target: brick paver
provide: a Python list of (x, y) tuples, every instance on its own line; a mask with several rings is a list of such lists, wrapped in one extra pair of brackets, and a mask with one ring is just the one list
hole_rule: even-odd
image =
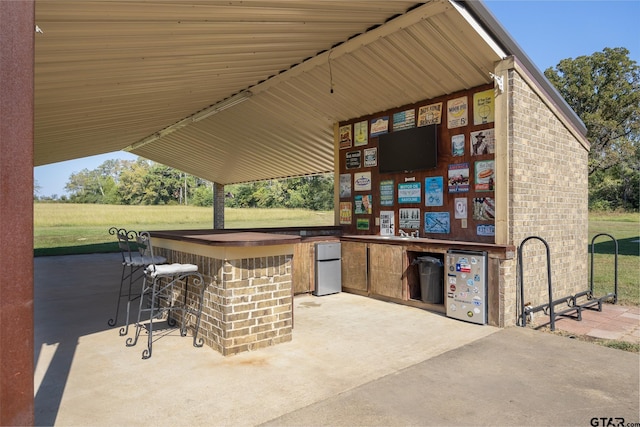
[[(563, 331), (568, 333), (602, 339), (617, 340), (640, 344), (640, 308), (633, 306), (624, 306), (604, 303), (601, 312), (594, 310), (583, 310), (582, 315), (582, 321), (578, 321), (574, 318), (562, 317), (558, 317), (555, 322), (556, 330)], [(548, 326), (549, 322), (548, 316), (540, 315), (536, 314), (535, 326), (538, 327)]]

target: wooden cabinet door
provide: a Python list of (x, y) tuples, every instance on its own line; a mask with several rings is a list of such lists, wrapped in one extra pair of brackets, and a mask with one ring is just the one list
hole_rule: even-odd
[(372, 244), (369, 248), (369, 255), (370, 259), (369, 266), (369, 278), (372, 295), (373, 294), (404, 300), (406, 299), (402, 278), (404, 269), (403, 264), (403, 255), (404, 251), (402, 246), (396, 245)]
[(292, 277), (294, 294), (312, 292), (315, 288), (314, 243), (302, 242), (294, 245), (294, 253), (292, 265)]
[(362, 294), (368, 292), (367, 283), (367, 243), (341, 242), (342, 271), (342, 287), (356, 292)]

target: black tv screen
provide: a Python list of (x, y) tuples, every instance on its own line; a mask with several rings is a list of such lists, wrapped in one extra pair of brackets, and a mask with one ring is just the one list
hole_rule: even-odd
[(379, 135), (378, 153), (379, 173), (385, 173), (410, 172), (429, 169), (433, 169), (437, 167), (437, 125), (429, 125), (420, 127)]

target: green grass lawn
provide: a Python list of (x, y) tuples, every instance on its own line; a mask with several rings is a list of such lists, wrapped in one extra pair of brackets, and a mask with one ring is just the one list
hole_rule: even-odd
[[(619, 303), (627, 305), (640, 305), (640, 214), (591, 214), (589, 224), (589, 243), (596, 234), (607, 233), (614, 237), (618, 244), (618, 265)], [(615, 273), (614, 266), (615, 243), (606, 236), (600, 236), (594, 243), (594, 286), (596, 295), (602, 295), (613, 290)]]
[[(34, 247), (36, 256), (118, 251), (114, 236), (108, 235), (108, 227), (115, 226), (138, 230), (193, 229), (212, 228), (213, 213), (211, 208), (183, 206), (135, 206), (34, 203)], [(618, 242), (619, 255), (618, 260), (619, 302), (628, 305), (640, 305), (640, 214), (634, 213), (617, 214), (605, 213), (591, 213), (589, 224), (589, 239), (599, 233), (610, 233)], [(333, 212), (317, 212), (299, 209), (229, 209), (225, 209), (225, 228), (259, 228), (301, 226), (333, 226), (334, 217)], [(595, 293), (599, 295), (613, 290), (614, 270), (614, 243), (605, 237), (599, 237), (595, 243), (594, 270)]]
[[(213, 227), (213, 212), (211, 208), (184, 206), (130, 206), (52, 203), (34, 203), (34, 247), (36, 256), (118, 251), (115, 237), (108, 233), (108, 229), (112, 226), (135, 230), (206, 229)], [(334, 212), (321, 212), (299, 209), (240, 209), (226, 208), (225, 213), (225, 228), (247, 228), (333, 225)]]

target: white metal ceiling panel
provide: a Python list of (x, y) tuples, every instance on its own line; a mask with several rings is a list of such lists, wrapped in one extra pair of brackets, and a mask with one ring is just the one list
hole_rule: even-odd
[(330, 47), (385, 21), (415, 5), (415, 1), (302, 1), (292, 0), (224, 1), (184, 0), (180, 1), (38, 0), (36, 4), (36, 22), (44, 34), (36, 34), (35, 59), (35, 164), (39, 165), (122, 149), (200, 110), (283, 71)]
[[(359, 117), (490, 82), (489, 73), (500, 56), (449, 0), (433, 0), (420, 4), (410, 1), (311, 1), (293, 0), (271, 1), (184, 1), (37, 0), (36, 21), (45, 34), (36, 34), (36, 86), (35, 165), (39, 165), (129, 148), (136, 154), (222, 184), (325, 172), (333, 169), (333, 123)], [(245, 101), (196, 122), (194, 114), (203, 114), (219, 102), (248, 89), (253, 95)]]

